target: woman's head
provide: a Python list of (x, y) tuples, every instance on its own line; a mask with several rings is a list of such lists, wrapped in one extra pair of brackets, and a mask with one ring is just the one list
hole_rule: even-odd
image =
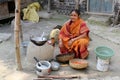
[(80, 13), (80, 11), (76, 9), (72, 10), (70, 13), (70, 17), (72, 21), (77, 21), (75, 20), (79, 19)]

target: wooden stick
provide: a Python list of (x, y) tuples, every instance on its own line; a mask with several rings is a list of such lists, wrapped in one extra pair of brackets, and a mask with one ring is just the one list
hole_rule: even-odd
[(76, 75), (71, 75), (67, 76), (63, 75), (63, 76), (58, 75), (60, 76), (55, 75), (51, 75), (49, 76), (38, 76), (38, 78), (47, 78), (60, 79), (71, 79), (76, 78), (80, 78), (80, 77)]
[(35, 78), (37, 79), (32, 79), (35, 80), (53, 80), (53, 78)]
[(20, 31), (20, 6), (21, 0), (15, 0), (15, 7), (16, 5), (15, 14), (15, 25), (14, 30), (15, 40), (15, 44), (16, 56), (17, 70), (22, 70), (22, 68), (20, 56), (20, 43), (19, 39), (20, 41), (19, 37), (20, 33), (19, 35)]

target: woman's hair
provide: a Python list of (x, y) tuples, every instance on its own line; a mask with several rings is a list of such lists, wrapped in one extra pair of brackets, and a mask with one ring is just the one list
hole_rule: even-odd
[(80, 15), (80, 10), (76, 9), (74, 9), (70, 12), (71, 14), (74, 10), (78, 15), (79, 17)]
[(62, 25), (58, 25), (53, 28), (54, 29), (59, 29), (59, 31), (62, 27)]

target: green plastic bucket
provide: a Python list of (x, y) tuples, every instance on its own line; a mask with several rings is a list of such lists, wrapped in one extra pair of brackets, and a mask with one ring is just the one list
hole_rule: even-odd
[(98, 46), (100, 47), (96, 47), (95, 50), (96, 56), (100, 58), (101, 59), (105, 59), (103, 60), (109, 59), (114, 55), (114, 51), (112, 49), (105, 46)]
[(112, 49), (105, 46), (100, 46), (96, 48), (95, 47), (95, 51), (97, 58), (97, 67), (96, 65), (97, 70), (102, 71), (108, 71), (109, 67), (110, 58), (114, 55), (114, 53)]

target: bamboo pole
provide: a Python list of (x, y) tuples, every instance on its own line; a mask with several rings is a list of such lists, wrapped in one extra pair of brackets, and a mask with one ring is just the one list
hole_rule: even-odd
[(20, 56), (20, 35), (19, 37), (20, 33), (20, 6), (21, 0), (15, 0), (15, 8), (16, 6), (15, 13), (15, 23), (14, 27), (15, 25), (14, 30), (15, 40), (15, 44), (16, 58), (17, 70), (22, 70), (22, 68)]
[[(23, 42), (23, 36), (22, 27), (20, 24), (19, 28), (20, 26), (20, 40), (22, 44)], [(19, 23), (21, 24), (21, 22)]]

